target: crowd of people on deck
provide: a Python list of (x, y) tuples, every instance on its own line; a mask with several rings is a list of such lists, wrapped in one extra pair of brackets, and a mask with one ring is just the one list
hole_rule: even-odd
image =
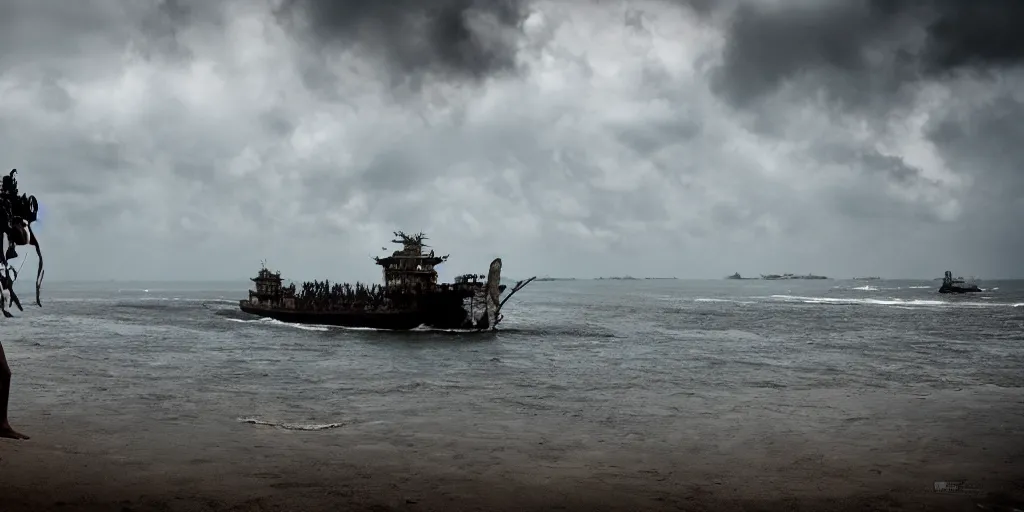
[(328, 280), (320, 281), (315, 280), (302, 283), (301, 289), (296, 296), (296, 302), (299, 307), (318, 309), (332, 309), (342, 307), (365, 306), (384, 305), (387, 301), (384, 287), (378, 284), (366, 285), (358, 282), (354, 285), (347, 283), (332, 283)]

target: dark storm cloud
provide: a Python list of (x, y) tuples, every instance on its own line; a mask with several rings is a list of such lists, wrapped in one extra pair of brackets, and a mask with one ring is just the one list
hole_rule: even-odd
[(928, 43), (923, 54), (924, 69), (930, 73), (942, 73), (967, 68), (985, 69), (1018, 66), (1024, 61), (1024, 33), (1021, 29), (1021, 24), (1024, 19), (1024, 2), (1017, 0), (964, 1), (958, 0), (933, 0), (921, 2), (932, 7), (938, 13), (927, 27)]
[(736, 105), (744, 106), (777, 89), (787, 81), (811, 75), (837, 100), (850, 104), (871, 101), (876, 94), (894, 95), (906, 83), (922, 79), (942, 78), (957, 72), (986, 71), (1017, 66), (1024, 62), (1024, 31), (1020, 31), (1016, 20), (1024, 19), (1024, 3), (1016, 0), (997, 0), (978, 2), (955, 0), (916, 0), (901, 2), (882, 0), (835, 0), (774, 6), (753, 2), (744, 3), (735, 10), (728, 25), (723, 64), (713, 72), (712, 84), (720, 94)]
[(171, 56), (175, 58), (184, 60), (193, 57), (192, 52), (180, 42), (179, 37), (181, 28), (197, 21), (195, 7), (184, 0), (160, 0), (155, 8), (145, 13), (140, 20), (140, 27), (147, 35), (140, 50), (146, 57), (151, 57), (153, 53)]
[[(23, 174), (29, 174), (42, 187), (59, 194), (93, 194), (102, 192), (110, 181), (116, 179), (118, 174), (126, 169), (125, 149), (119, 142), (99, 140), (84, 134), (73, 133), (69, 130), (54, 130), (44, 133), (28, 130), (12, 119), (0, 117), (0, 140), (32, 155), (31, 160), (3, 162), (8, 166), (3, 173), (17, 166)], [(13, 152), (7, 151), (8, 156)]]
[(894, 13), (884, 13), (861, 2), (838, 2), (834, 1), (776, 8), (747, 2), (735, 10), (728, 27), (723, 63), (713, 74), (712, 83), (718, 92), (735, 104), (742, 106), (776, 89), (789, 79), (823, 70), (840, 74), (863, 75), (871, 67), (866, 50), (874, 44), (879, 51), (889, 51), (890, 45), (883, 42), (891, 38), (898, 24)]
[(863, 162), (869, 169), (880, 172), (888, 179), (897, 183), (904, 184), (909, 184), (923, 179), (921, 170), (915, 167), (908, 165), (902, 157), (886, 155), (880, 154), (876, 152), (866, 153), (860, 155)]
[(907, 163), (903, 157), (883, 154), (876, 150), (850, 145), (822, 145), (815, 153), (819, 162), (841, 164), (851, 167), (853, 171), (869, 176), (880, 177), (888, 183), (907, 186), (919, 185), (926, 186), (935, 184), (933, 180), (926, 178), (923, 174), (922, 170)]
[(1024, 102), (1009, 96), (1004, 96), (980, 108), (974, 109), (955, 109), (936, 119), (927, 128), (927, 134), (954, 171), (974, 176), (976, 181), (973, 187), (981, 194), (1000, 201), (1019, 202), (1024, 198), (1024, 109)]
[(926, 128), (927, 134), (952, 171), (971, 177), (970, 181), (964, 186), (963, 195), (968, 207), (964, 221), (960, 223), (955, 236), (966, 243), (975, 244), (977, 257), (990, 265), (1009, 269), (1020, 268), (1020, 255), (1024, 250), (1024, 230), (1020, 228), (1024, 213), (1024, 137), (1024, 101), (1003, 95), (979, 108), (956, 108), (934, 119)]
[(346, 45), (353, 44), (382, 58), (394, 72), (403, 74), (430, 71), (466, 78), (479, 78), (515, 68), (515, 42), (503, 37), (499, 32), (505, 28), (517, 32), (527, 13), (527, 2), (519, 0), (287, 0), (278, 14), (293, 27), (303, 26), (302, 21), (307, 22), (313, 40), (327, 50), (342, 50)]
[(54, 62), (51, 69), (61, 69), (60, 64), (74, 65), (69, 57), (77, 55), (84, 51), (103, 51), (122, 36), (116, 28), (111, 29), (109, 22), (115, 12), (107, 2), (85, 0), (78, 2), (39, 2), (32, 0), (5, 0), (0, 8), (0, 73), (8, 72), (15, 68), (26, 68), (40, 61), (59, 57), (61, 62)]

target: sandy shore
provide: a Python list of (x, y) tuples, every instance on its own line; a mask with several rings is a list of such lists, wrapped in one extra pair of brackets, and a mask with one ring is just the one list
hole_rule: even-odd
[[(848, 416), (856, 403), (866, 416), (848, 417), (848, 427), (830, 432), (813, 427), (812, 412), (769, 416), (773, 404), (736, 408), (735, 415), (708, 417), (696, 411), (680, 413), (675, 431), (574, 432), (570, 419), (554, 431), (523, 420), (517, 422), (463, 415), (411, 418), (406, 422), (357, 422), (319, 431), (298, 431), (203, 416), (202, 410), (174, 419), (102, 410), (96, 416), (22, 409), (14, 415), (16, 426), (34, 437), (28, 441), (0, 441), (0, 511), (9, 512), (36, 510), (140, 511), (485, 510), (999, 510), (1024, 509), (1024, 420), (1021, 390), (988, 386), (974, 390), (935, 392), (925, 396), (879, 393), (844, 398), (804, 391), (799, 403), (829, 402)], [(974, 494), (935, 494), (933, 481), (964, 479), (979, 490)]]

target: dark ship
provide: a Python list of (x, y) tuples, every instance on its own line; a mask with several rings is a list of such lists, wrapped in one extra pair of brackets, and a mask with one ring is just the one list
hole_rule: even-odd
[(976, 284), (967, 282), (961, 277), (953, 279), (951, 271), (946, 271), (939, 290), (939, 293), (968, 293), (983, 292)]
[(725, 279), (730, 280), (752, 280), (757, 278), (745, 278), (740, 275), (741, 274), (737, 272), (733, 274), (725, 277)]
[(761, 279), (768, 280), (824, 280), (829, 277), (811, 274), (803, 275), (798, 275), (790, 273), (784, 274), (775, 274), (761, 275)]
[(511, 296), (536, 278), (520, 281), (501, 299), (506, 286), (500, 283), (502, 264), (501, 258), (493, 259), (487, 276), (468, 274), (455, 278), (453, 283), (438, 283), (435, 267), (448, 260), (448, 256), (435, 256), (433, 251), (424, 254), (426, 236), (421, 233), (412, 235), (396, 232), (393, 242), (403, 247), (389, 256), (373, 258), (383, 269), (384, 284), (354, 284), (320, 281), (304, 282), (299, 291), (294, 284), (283, 286), (280, 272), (273, 272), (264, 266), (253, 280), (257, 289), (249, 291), (249, 299), (240, 301), (240, 309), (244, 312), (285, 322), (294, 323), (393, 330), (409, 330), (417, 328), (493, 330), (502, 321), (501, 308)]

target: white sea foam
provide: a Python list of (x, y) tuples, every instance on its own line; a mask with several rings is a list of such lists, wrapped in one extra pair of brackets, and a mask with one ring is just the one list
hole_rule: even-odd
[[(248, 323), (265, 324), (288, 327), (311, 331), (327, 331), (332, 329), (354, 331), (375, 331), (390, 332), (392, 330), (368, 327), (334, 326), (305, 324), (297, 323), (289, 323), (269, 318), (252, 319), (248, 320), (244, 319), (226, 318), (226, 320), (239, 323)], [(422, 325), (410, 330), (413, 332), (438, 332), (461, 333), (473, 333), (480, 331), (476, 329), (447, 329), (433, 328)]]
[(449, 329), (437, 328), (429, 327), (425, 325), (421, 325), (416, 328), (412, 329), (412, 331), (417, 332), (436, 332), (459, 333), (473, 333), (482, 332), (478, 329)]
[(695, 302), (720, 303), (752, 304), (756, 302), (750, 301), (746, 301), (729, 299), (711, 298), (697, 298), (692, 300)]
[(278, 326), (290, 327), (302, 330), (313, 331), (327, 331), (329, 327), (320, 325), (310, 325), (298, 323), (292, 323), (282, 322), (278, 320), (269, 318), (263, 318), (251, 320), (238, 319), (230, 318), (226, 318), (226, 320), (239, 323), (247, 323), (264, 324)]
[(238, 304), (238, 300), (222, 299), (187, 298), (177, 297), (141, 297), (133, 300), (152, 302), (170, 301), (175, 302), (189, 302), (212, 303)]
[(1006, 303), (963, 302), (959, 301), (953, 302), (934, 300), (907, 300), (892, 298), (883, 299), (865, 298), (810, 297), (786, 295), (771, 295), (771, 299), (788, 302), (798, 302), (812, 304), (861, 305), (906, 306), (931, 307), (999, 307), (1016, 306)]
[(267, 421), (254, 418), (240, 418), (238, 421), (249, 424), (264, 426), (269, 426), (289, 430), (312, 431), (319, 431), (342, 427), (344, 423), (309, 424), (292, 424), (288, 423)]

